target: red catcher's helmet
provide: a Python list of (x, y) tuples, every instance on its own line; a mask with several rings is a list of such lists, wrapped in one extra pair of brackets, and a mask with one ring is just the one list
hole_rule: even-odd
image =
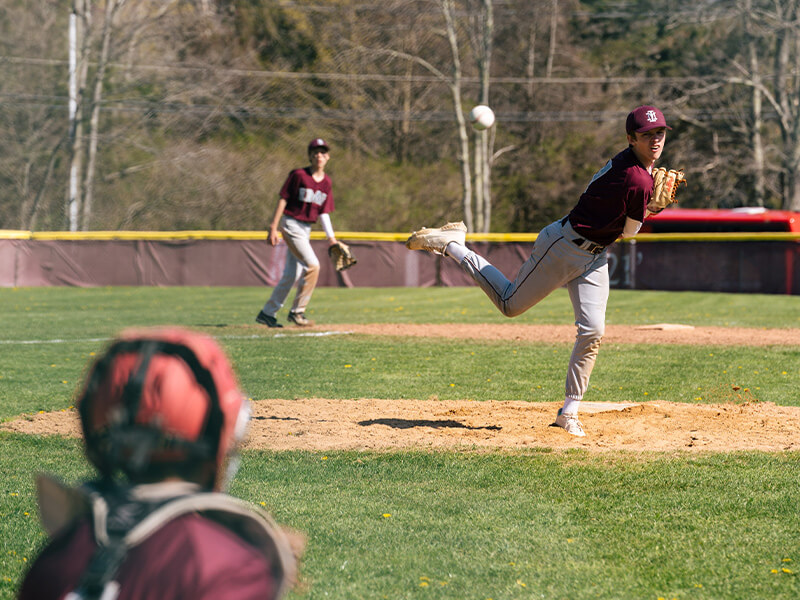
[(123, 331), (91, 368), (78, 402), (87, 455), (103, 476), (112, 477), (119, 471), (136, 480), (166, 471), (177, 473), (203, 465), (209, 466), (210, 480), (201, 484), (218, 489), (232, 477), (234, 469), (226, 463), (244, 434), (250, 413), (249, 402), (239, 389), (233, 370), (224, 352), (215, 340), (207, 336), (179, 328), (129, 330)]

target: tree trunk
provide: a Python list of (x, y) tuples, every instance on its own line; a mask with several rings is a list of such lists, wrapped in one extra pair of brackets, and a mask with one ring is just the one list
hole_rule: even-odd
[(70, 231), (77, 231), (79, 218), (82, 202), (82, 195), (80, 181), (83, 165), (83, 102), (88, 69), (89, 55), (91, 44), (91, 0), (74, 0), (72, 16), (74, 29), (73, 52), (77, 53), (76, 63), (70, 67), (75, 69), (70, 78), (70, 89), (71, 121), (69, 125), (70, 151), (70, 172), (67, 191), (66, 206), (66, 221)]
[[(489, 146), (490, 130), (483, 130), (479, 135), (480, 156), (476, 156), (476, 197), (480, 198), (480, 206), (476, 206), (476, 211), (480, 216), (480, 222), (477, 230), (484, 233), (490, 231), (492, 201), (490, 191), (490, 163), (491, 151)], [(480, 80), (480, 104), (490, 105), (489, 98), (490, 77), (493, 43), (494, 18), (492, 0), (483, 0), (482, 22), (480, 28), (482, 32), (480, 52), (478, 52)]]
[(752, 99), (751, 114), (752, 118), (751, 129), (751, 143), (753, 158), (753, 201), (756, 206), (764, 206), (765, 194), (765, 152), (762, 137), (763, 120), (762, 91), (757, 47), (755, 38), (752, 29), (752, 0), (746, 0), (745, 17), (745, 30), (747, 35), (751, 74), (754, 80), (752, 91)]
[(549, 50), (547, 60), (546, 72), (545, 76), (549, 79), (552, 75), (553, 65), (556, 47), (558, 16), (558, 0), (553, 0), (553, 5), (551, 17), (550, 28)]
[(445, 18), (447, 36), (453, 60), (451, 90), (458, 127), (459, 137), (459, 162), (461, 169), (462, 185), (463, 189), (462, 202), (465, 223), (469, 231), (474, 231), (474, 222), (472, 210), (472, 186), (470, 172), (469, 139), (467, 132), (467, 125), (463, 112), (463, 107), (461, 94), (462, 74), (455, 22), (455, 9), (453, 0), (440, 0), (440, 6)]
[(110, 48), (110, 43), (113, 26), (113, 20), (117, 9), (123, 4), (125, 0), (107, 0), (105, 15), (101, 50), (94, 85), (92, 104), (92, 113), (90, 118), (88, 160), (85, 176), (82, 222), (82, 230), (87, 231), (91, 220), (98, 139), (99, 135), (99, 113), (103, 90), (103, 86)]

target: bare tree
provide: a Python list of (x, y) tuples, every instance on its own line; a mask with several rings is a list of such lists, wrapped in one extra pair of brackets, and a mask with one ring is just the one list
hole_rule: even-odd
[(99, 134), (99, 116), (106, 70), (109, 57), (114, 18), (119, 8), (124, 4), (126, 0), (106, 0), (106, 6), (103, 25), (102, 41), (94, 84), (89, 125), (89, 138), (88, 159), (83, 187), (84, 193), (82, 211), (82, 229), (87, 231), (92, 214), (92, 206), (94, 194), (94, 185), (97, 157), (97, 150)]
[[(765, 195), (766, 152), (761, 132), (767, 119), (774, 122), (780, 134), (780, 143), (776, 145), (780, 169), (779, 178), (782, 209), (800, 211), (800, 7), (798, 0), (775, 0), (759, 2), (747, 1), (743, 8), (743, 29), (745, 56), (742, 62), (732, 61), (740, 75), (728, 77), (730, 82), (751, 88), (749, 107), (751, 118), (749, 139), (754, 167), (753, 197), (756, 203), (763, 206)], [(774, 110), (774, 117), (765, 116), (762, 106), (765, 101)], [(763, 74), (764, 64), (771, 64), (771, 74)]]
[[(778, 114), (778, 119), (783, 145), (783, 208), (787, 210), (800, 211), (800, 26), (797, 0), (786, 0), (782, 2), (774, 0), (774, 12), (764, 16), (773, 23), (775, 34), (775, 58), (773, 84), (774, 94), (766, 94)], [(760, 81), (755, 81), (754, 85), (761, 88)]]
[(91, 48), (93, 44), (92, 11), (92, 0), (73, 0), (72, 11), (70, 18), (69, 44), (70, 48), (69, 97), (70, 108), (69, 113), (70, 119), (69, 132), (70, 168), (66, 199), (66, 221), (71, 231), (78, 231), (83, 193), (79, 184), (83, 173), (84, 153), (84, 130), (83, 117), (85, 109), (85, 95)]
[(753, 30), (752, 0), (745, 0), (744, 13), (744, 28), (747, 39), (747, 49), (749, 61), (749, 70), (753, 78), (751, 110), (751, 122), (750, 126), (753, 161), (753, 201), (756, 206), (764, 206), (765, 196), (765, 151), (762, 136), (762, 131), (764, 126), (762, 92), (763, 86), (761, 80), (757, 42)]
[[(493, 0), (481, 0), (478, 8), (470, 16), (470, 38), (479, 78), (479, 89), (478, 104), (490, 105), (490, 77), (494, 27)], [(491, 143), (495, 129), (475, 132), (473, 175), (474, 173), (475, 215), (474, 230), (480, 232), (488, 232), (491, 224), (491, 160), (492, 152)]]

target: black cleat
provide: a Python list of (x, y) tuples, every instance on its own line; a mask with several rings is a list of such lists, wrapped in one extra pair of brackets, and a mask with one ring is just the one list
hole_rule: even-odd
[(259, 323), (267, 326), (273, 328), (280, 328), (284, 326), (278, 322), (275, 317), (268, 315), (262, 311), (260, 311), (255, 320)]

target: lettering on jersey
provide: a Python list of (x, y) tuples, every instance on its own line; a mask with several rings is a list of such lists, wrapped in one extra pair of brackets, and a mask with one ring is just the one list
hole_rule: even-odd
[(319, 206), (323, 205), (327, 197), (326, 193), (320, 191), (304, 188), (300, 188), (299, 193), (300, 201), (306, 203), (315, 204)]
[(594, 174), (589, 184), (584, 192), (585, 193), (594, 181), (601, 177), (606, 173), (612, 168), (612, 160), (609, 160), (601, 169)]

